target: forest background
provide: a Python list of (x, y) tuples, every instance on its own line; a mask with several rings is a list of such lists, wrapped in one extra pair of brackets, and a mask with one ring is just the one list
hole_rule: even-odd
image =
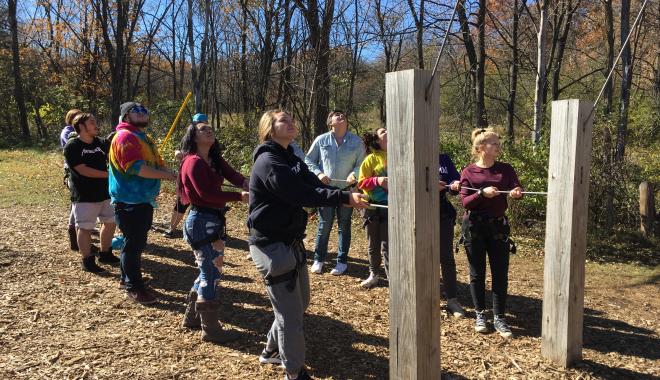
[[(117, 123), (120, 103), (131, 99), (143, 102), (151, 111), (150, 134), (162, 142), (185, 95), (190, 91), (195, 95), (163, 153), (170, 162), (183, 130), (195, 112), (207, 113), (225, 148), (225, 157), (247, 174), (250, 167), (258, 119), (264, 110), (280, 106), (292, 110), (300, 128), (300, 143), (305, 149), (317, 135), (326, 131), (325, 120), (328, 110), (341, 109), (348, 113), (351, 130), (359, 134), (385, 124), (384, 73), (413, 68), (433, 69), (443, 38), (449, 27), (448, 42), (438, 66), (441, 117), (438, 128), (441, 150), (449, 153), (460, 168), (469, 162), (469, 134), (475, 126), (495, 126), (505, 137), (504, 160), (513, 164), (528, 190), (545, 191), (547, 179), (551, 101), (574, 98), (593, 101), (604, 90), (595, 113), (589, 218), (591, 239), (599, 240), (617, 234), (641, 238), (631, 232), (639, 228), (638, 187), (642, 180), (660, 184), (660, 5), (659, 1), (601, 0), (373, 0), (160, 0), (76, 0), (9, 0), (0, 4), (0, 96), (0, 148), (36, 147), (55, 150), (66, 110), (75, 107), (95, 113), (106, 133)], [(545, 198), (529, 197), (511, 209), (516, 224), (544, 220)], [(606, 86), (604, 80), (614, 65), (613, 76)], [(646, 9), (634, 23), (643, 3)], [(630, 35), (629, 43), (622, 50), (622, 42)], [(450, 24), (455, 5), (456, 17)]]

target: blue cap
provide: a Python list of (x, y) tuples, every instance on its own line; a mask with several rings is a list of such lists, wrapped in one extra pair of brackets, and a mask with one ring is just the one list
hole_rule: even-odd
[(193, 124), (199, 123), (202, 122), (207, 123), (208, 121), (208, 117), (206, 114), (200, 113), (198, 113), (194, 115), (192, 119)]

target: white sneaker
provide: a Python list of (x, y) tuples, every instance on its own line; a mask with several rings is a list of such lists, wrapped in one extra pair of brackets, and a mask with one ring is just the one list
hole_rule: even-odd
[(314, 261), (314, 262), (311, 268), (311, 272), (317, 274), (321, 274), (323, 270), (323, 262), (318, 261)]
[(447, 309), (452, 313), (454, 317), (458, 318), (462, 318), (466, 316), (466, 311), (461, 307), (456, 298), (452, 298), (447, 300)]
[(348, 264), (344, 263), (337, 262), (336, 266), (332, 269), (330, 273), (333, 275), (338, 276), (344, 274), (344, 273), (347, 269), (347, 265)]
[(378, 276), (373, 273), (370, 273), (370, 276), (365, 280), (360, 283), (360, 287), (361, 286), (368, 289), (374, 287), (378, 284), (379, 280)]

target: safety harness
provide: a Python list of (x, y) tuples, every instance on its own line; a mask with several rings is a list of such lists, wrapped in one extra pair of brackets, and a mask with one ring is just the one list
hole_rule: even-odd
[(300, 238), (292, 242), (291, 246), (296, 262), (296, 266), (290, 271), (277, 276), (267, 275), (263, 279), (266, 286), (272, 286), (280, 283), (287, 282), (286, 289), (291, 292), (293, 292), (295, 288), (300, 270), (305, 266), (306, 258), (304, 243)]
[[(494, 217), (487, 215), (473, 212), (468, 210), (466, 212), (469, 225), (475, 225), (486, 226), (492, 228), (498, 228), (493, 235), (494, 240), (499, 240), (509, 244), (509, 252), (516, 255), (517, 249), (515, 242), (511, 239), (508, 230), (502, 227), (509, 225), (506, 216)], [(465, 233), (462, 226), (461, 234), (458, 242), (455, 246), (455, 251), (457, 254), (459, 250), (459, 246), (466, 242)]]
[(225, 215), (229, 208), (228, 207), (218, 208), (212, 208), (200, 206), (192, 205), (191, 209), (201, 213), (211, 214), (216, 216), (220, 219), (221, 227), (217, 232), (207, 236), (206, 238), (199, 240), (190, 242), (191, 247), (195, 250), (200, 250), (204, 246), (212, 243), (218, 240), (227, 240), (226, 219)]

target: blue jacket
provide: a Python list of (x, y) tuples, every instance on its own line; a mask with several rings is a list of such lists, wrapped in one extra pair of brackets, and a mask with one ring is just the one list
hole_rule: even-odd
[(447, 193), (454, 195), (458, 194), (458, 192), (454, 192), (448, 189), (448, 187), (452, 182), (460, 180), (460, 176), (451, 159), (447, 154), (439, 154), (439, 179), (443, 181), (447, 184), (447, 188), (440, 193), (440, 210), (442, 218), (450, 218), (455, 219), (457, 214), (455, 209), (451, 203), (447, 200)]
[[(346, 132), (341, 145), (338, 145), (334, 136), (331, 131), (320, 135), (313, 142), (305, 158), (305, 162), (311, 171), (316, 175), (323, 173), (333, 179), (345, 180), (352, 172), (357, 179), (359, 169), (365, 155), (364, 145), (359, 137), (349, 131)], [(336, 183), (330, 182), (331, 186), (344, 187), (345, 183)]]
[(262, 246), (277, 242), (283, 242), (290, 245), (294, 240), (304, 238), (308, 215), (302, 207), (313, 207), (336, 206), (349, 203), (349, 192), (339, 190), (333, 187), (325, 185), (310, 171), (305, 163), (295, 155), (291, 145), (286, 149), (274, 141), (266, 141), (255, 149), (253, 156), (254, 163), (249, 182), (249, 206), (248, 227), (252, 230), (248, 240), (249, 244)]

